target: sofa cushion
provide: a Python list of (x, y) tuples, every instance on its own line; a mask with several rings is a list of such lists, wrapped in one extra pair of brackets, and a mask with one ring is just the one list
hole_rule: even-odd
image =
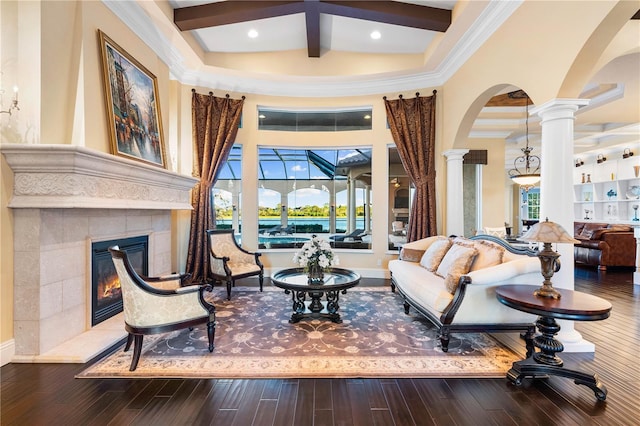
[(412, 262), (420, 262), (421, 259), (425, 252), (431, 244), (442, 237), (436, 236), (432, 236), (408, 243), (403, 244), (400, 252), (399, 259)]
[(608, 228), (606, 227), (609, 226), (605, 223), (585, 223), (585, 225), (582, 230), (579, 236), (582, 237), (578, 239), (591, 239), (595, 230)]
[(425, 252), (420, 261), (420, 264), (429, 271), (432, 272), (436, 271), (445, 255), (453, 243), (447, 237), (440, 237), (435, 241), (433, 242)]
[[(459, 279), (463, 275), (469, 272), (471, 266), (478, 252), (475, 248), (463, 246), (455, 243), (447, 252), (437, 269), (436, 274), (445, 278), (445, 286), (449, 292), (453, 294), (457, 288)], [(447, 278), (445, 277), (451, 276), (451, 278)]]
[(411, 299), (420, 305), (433, 312), (441, 313), (450, 303), (453, 297), (445, 288), (444, 283), (444, 279), (428, 271), (418, 263), (409, 262), (398, 260), (391, 260), (388, 265), (390, 271), (394, 279), (402, 287), (402, 291)]
[(473, 240), (462, 237), (456, 237), (454, 240), (454, 244), (458, 244), (469, 247), (475, 248), (478, 252), (476, 257), (471, 266), (469, 271), (473, 271), (500, 264), (503, 262), (505, 250), (503, 247), (496, 243), (484, 240)]

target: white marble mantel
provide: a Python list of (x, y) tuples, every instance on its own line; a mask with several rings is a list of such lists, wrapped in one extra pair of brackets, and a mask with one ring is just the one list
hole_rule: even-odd
[(14, 191), (9, 207), (14, 208), (78, 208), (101, 209), (149, 209), (170, 210), (191, 209), (189, 190), (197, 183), (197, 179), (140, 162), (73, 145), (17, 144), (1, 144), (0, 149), (14, 173)]
[(72, 145), (46, 145), (2, 144), (0, 150), (13, 172), (14, 184), (9, 205), (13, 212), (14, 304), (14, 346), (11, 358), (13, 362), (85, 362), (126, 336), (121, 314), (95, 326), (91, 325), (90, 279), (91, 275), (90, 251), (92, 242), (146, 235), (149, 239), (149, 275), (162, 275), (172, 272), (172, 210), (191, 210), (190, 191), (197, 181), (194, 177), (182, 175), (148, 164)]

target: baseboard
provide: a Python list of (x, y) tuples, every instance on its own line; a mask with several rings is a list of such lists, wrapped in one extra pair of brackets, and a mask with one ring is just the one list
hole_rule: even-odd
[(0, 344), (0, 366), (3, 366), (11, 362), (15, 354), (15, 339), (10, 339)]

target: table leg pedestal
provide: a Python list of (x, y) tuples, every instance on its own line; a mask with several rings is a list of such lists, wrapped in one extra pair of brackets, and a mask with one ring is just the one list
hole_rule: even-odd
[[(311, 291), (307, 292), (303, 291), (292, 291), (292, 297), (293, 313), (288, 323), (296, 323), (306, 317), (321, 317), (326, 318), (335, 323), (343, 323), (338, 311), (339, 307), (339, 291)], [(324, 304), (321, 299), (326, 294), (327, 301)], [(306, 297), (307, 293), (310, 297), (310, 302), (306, 303)], [(327, 312), (322, 312), (325, 308)]]
[(546, 378), (550, 375), (553, 375), (573, 379), (576, 384), (587, 386), (593, 390), (597, 399), (602, 401), (606, 399), (607, 389), (600, 381), (597, 374), (590, 374), (564, 368), (563, 361), (555, 354), (564, 351), (562, 343), (555, 339), (555, 335), (560, 331), (560, 327), (553, 317), (541, 317), (537, 320), (536, 324), (541, 334), (533, 339), (533, 345), (540, 350), (539, 352), (527, 353), (528, 358), (522, 361), (514, 362), (511, 369), (507, 373), (507, 378), (517, 386), (521, 385), (522, 381), (525, 377), (538, 378)]
[(607, 394), (607, 389), (601, 382), (597, 374), (590, 374), (578, 371), (567, 369), (561, 366), (540, 364), (532, 357), (522, 361), (514, 362), (511, 369), (507, 373), (507, 378), (517, 386), (521, 385), (523, 379), (527, 377), (536, 378), (546, 378), (550, 375), (553, 375), (573, 379), (576, 384), (587, 386), (593, 390), (595, 395), (598, 400), (605, 401)]

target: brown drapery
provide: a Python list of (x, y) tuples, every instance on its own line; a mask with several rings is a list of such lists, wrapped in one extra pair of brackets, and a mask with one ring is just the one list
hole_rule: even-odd
[(432, 97), (420, 97), (418, 92), (415, 99), (404, 99), (401, 94), (397, 100), (388, 100), (384, 97), (388, 123), (401, 160), (408, 175), (415, 187), (415, 192), (408, 224), (407, 237), (408, 242), (431, 236), (437, 234), (435, 184), (435, 110), (436, 92), (434, 89)]
[(211, 192), (222, 165), (226, 162), (229, 153), (233, 145), (237, 133), (244, 101), (244, 96), (239, 100), (230, 99), (229, 95), (223, 98), (213, 96), (212, 92), (207, 95), (199, 94), (192, 90), (192, 124), (193, 152), (194, 159), (193, 166), (193, 176), (200, 179), (192, 190), (191, 202), (193, 209), (191, 216), (190, 236), (186, 266), (186, 272), (191, 273), (194, 282), (209, 282), (211, 278), (208, 247), (206, 230), (215, 228), (215, 213), (212, 208), (211, 201)]

